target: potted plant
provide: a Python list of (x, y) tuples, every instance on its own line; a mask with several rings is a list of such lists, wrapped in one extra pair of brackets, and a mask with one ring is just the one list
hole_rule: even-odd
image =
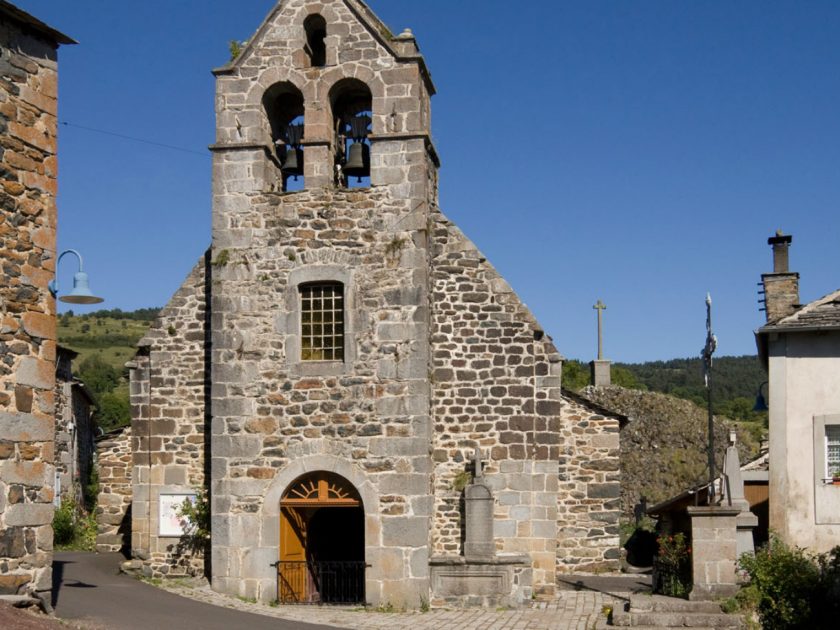
[(832, 478), (833, 485), (840, 485), (840, 466), (834, 466), (831, 470), (830, 474)]

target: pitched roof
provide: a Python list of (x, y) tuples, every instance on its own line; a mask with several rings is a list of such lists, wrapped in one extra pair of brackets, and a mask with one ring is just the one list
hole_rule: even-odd
[[(347, 8), (368, 31), (374, 39), (386, 49), (397, 61), (417, 63), (420, 69), (420, 73), (431, 95), (435, 94), (436, 90), (424, 58), (420, 53), (414, 54), (402, 54), (394, 45), (394, 40), (400, 39), (392, 34), (390, 30), (367, 5), (363, 0), (342, 0)], [(276, 15), (283, 7), (284, 1), (280, 0), (274, 6), (258, 28), (254, 35), (249, 39), (238, 56), (226, 64), (213, 70), (213, 74), (218, 75), (230, 74), (239, 65), (243, 62), (258, 41), (262, 39), (264, 33), (268, 30)]]
[(835, 329), (840, 329), (840, 289), (831, 293), (802, 307), (792, 314), (759, 329), (758, 334), (773, 332), (790, 332)]
[(9, 2), (4, 0), (0, 0), (0, 15), (14, 20), (30, 28), (41, 35), (59, 44), (77, 44), (77, 42), (68, 36), (42, 22), (30, 14), (20, 9)]

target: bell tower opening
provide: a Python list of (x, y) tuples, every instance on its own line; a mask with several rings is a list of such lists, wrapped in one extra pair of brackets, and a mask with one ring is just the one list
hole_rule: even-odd
[(278, 602), (285, 603), (328, 604), (361, 604), (365, 603), (364, 513), (360, 496), (351, 483), (339, 475), (326, 472), (314, 472), (299, 478), (291, 484), (281, 499), (280, 526), (280, 559), (277, 564), (278, 572)]
[(304, 189), (304, 152), (301, 144), (304, 134), (304, 100), (301, 92), (292, 83), (284, 82), (270, 86), (263, 96), (263, 106), (268, 120), (275, 161), (279, 168), (283, 192), (292, 192)]
[(309, 60), (310, 67), (322, 67), (326, 65), (326, 44), (327, 28), (325, 19), (320, 15), (314, 14), (307, 17), (304, 23), (304, 28), (306, 32), (306, 40), (305, 51)]
[(330, 93), (335, 133), (335, 147), (336, 183), (339, 187), (354, 188), (370, 188), (370, 136), (372, 121), (372, 97), (369, 87), (357, 79), (344, 79), (334, 85)]

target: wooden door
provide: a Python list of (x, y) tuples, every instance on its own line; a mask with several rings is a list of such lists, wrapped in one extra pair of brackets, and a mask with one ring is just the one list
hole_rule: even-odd
[(307, 600), (307, 585), (309, 578), (306, 563), (306, 528), (308, 517), (305, 509), (290, 507), (282, 507), (280, 522), (280, 562), (278, 568), (278, 602), (302, 602)]

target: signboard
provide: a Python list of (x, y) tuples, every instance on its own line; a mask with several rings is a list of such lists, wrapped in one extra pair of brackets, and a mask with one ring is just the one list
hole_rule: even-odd
[(180, 537), (185, 535), (183, 519), (178, 516), (179, 509), (186, 499), (195, 504), (196, 496), (194, 493), (168, 493), (159, 495), (159, 536), (165, 536)]

